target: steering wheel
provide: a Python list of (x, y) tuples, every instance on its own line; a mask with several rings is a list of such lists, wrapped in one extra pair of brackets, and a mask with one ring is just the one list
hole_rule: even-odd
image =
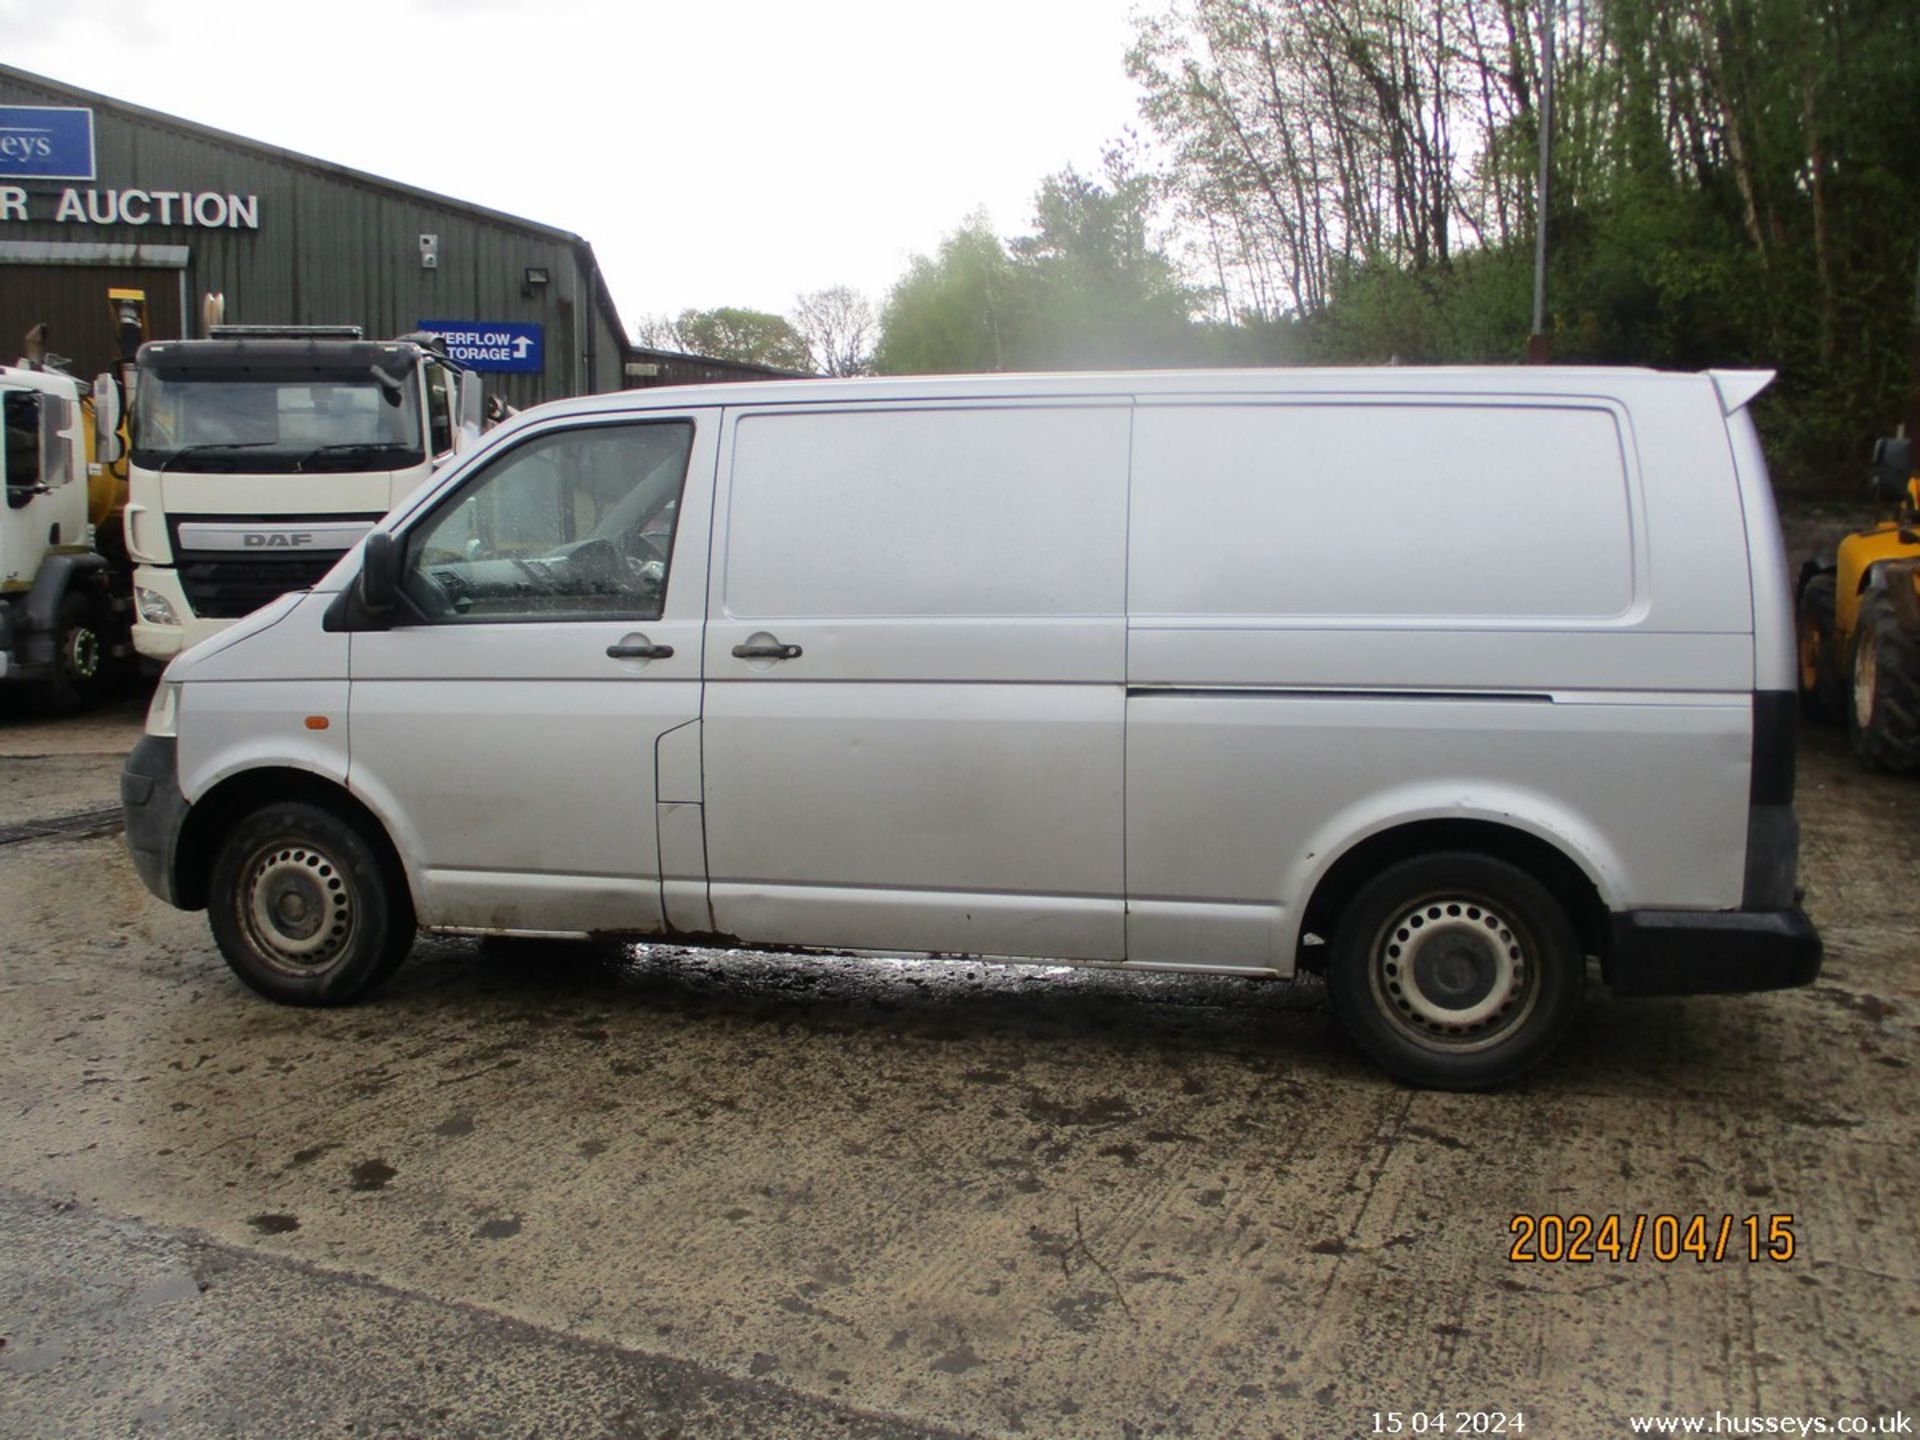
[(626, 568), (622, 562), (623, 558), (609, 540), (591, 539), (582, 542), (567, 552), (567, 565), (595, 591), (619, 591), (627, 588)]

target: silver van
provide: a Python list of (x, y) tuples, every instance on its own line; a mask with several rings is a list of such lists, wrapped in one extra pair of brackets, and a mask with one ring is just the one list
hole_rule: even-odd
[(1617, 994), (1758, 990), (1812, 981), (1822, 952), (1795, 896), (1793, 627), (1778, 521), (1748, 407), (1766, 373), (1397, 368), (803, 382), (654, 390), (548, 404), (501, 427), (383, 522), (311, 592), (286, 596), (172, 663), (123, 778), (130, 845), (144, 882), (172, 905), (207, 909), (218, 946), (245, 983), (282, 1002), (329, 1005), (360, 997), (401, 962), (417, 930), (664, 938), (719, 945), (963, 953), (1281, 978), (1315, 969), (1356, 1041), (1398, 1077), (1439, 1087), (1495, 1084), (1538, 1062), (1570, 1022), (1592, 956)]

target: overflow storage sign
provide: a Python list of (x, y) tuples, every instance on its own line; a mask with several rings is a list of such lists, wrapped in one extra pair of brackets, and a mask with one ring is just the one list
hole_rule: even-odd
[(476, 371), (488, 372), (543, 373), (543, 326), (538, 323), (440, 320), (422, 320), (418, 328), (443, 337), (450, 358)]

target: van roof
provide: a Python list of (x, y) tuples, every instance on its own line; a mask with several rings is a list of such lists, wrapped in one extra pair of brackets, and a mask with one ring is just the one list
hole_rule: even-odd
[(1514, 366), (1436, 367), (1401, 366), (945, 375), (844, 379), (804, 379), (647, 388), (553, 402), (522, 413), (534, 416), (563, 410), (571, 414), (696, 406), (741, 406), (841, 404), (910, 399), (943, 400), (1319, 394), (1462, 394), (1602, 397), (1616, 393), (1624, 382), (1669, 381), (1696, 386), (1723, 372), (1685, 373), (1626, 367)]

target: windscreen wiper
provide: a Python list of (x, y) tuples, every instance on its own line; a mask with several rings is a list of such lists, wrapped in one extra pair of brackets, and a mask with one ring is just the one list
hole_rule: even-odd
[(392, 452), (411, 453), (412, 447), (405, 442), (387, 441), (383, 442), (369, 441), (335, 442), (316, 447), (302, 455), (295, 465), (295, 471), (304, 471), (307, 463), (324, 454), (352, 452), (365, 452), (369, 453)]
[(168, 455), (155, 470), (156, 479), (177, 461), (187, 456), (202, 453), (230, 451), (272, 447), (276, 443), (271, 441), (254, 441), (250, 442), (203, 442), (184, 446)]

